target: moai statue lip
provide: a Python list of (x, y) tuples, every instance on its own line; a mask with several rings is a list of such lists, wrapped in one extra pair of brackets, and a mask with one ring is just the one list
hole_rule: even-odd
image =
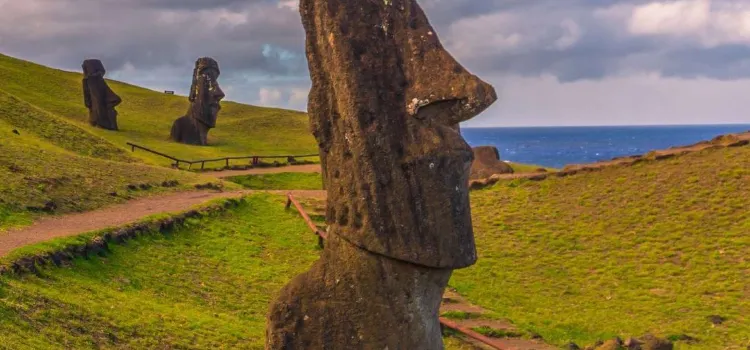
[(307, 53), (312, 81), (308, 110), (314, 135), (319, 143), (325, 183), (328, 194), (327, 220), (330, 232), (365, 250), (394, 259), (432, 268), (462, 268), (473, 264), (477, 259), (470, 214), (468, 184), (473, 156), (472, 150), (458, 132), (457, 124), (481, 113), (497, 99), (494, 88), (468, 72), (444, 49), (422, 10), (415, 0), (354, 1), (342, 0), (301, 0), (300, 7), (307, 38)]
[(97, 59), (88, 59), (83, 62), (82, 67), (84, 76), (83, 81), (83, 90), (85, 106), (89, 109), (89, 122), (92, 126), (96, 126), (110, 130), (118, 130), (117, 117), (118, 113), (115, 109), (122, 101), (120, 97), (111, 90), (104, 79), (106, 71), (101, 61)]

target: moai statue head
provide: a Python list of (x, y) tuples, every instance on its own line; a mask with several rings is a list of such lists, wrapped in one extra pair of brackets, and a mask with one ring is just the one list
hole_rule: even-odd
[(452, 269), (469, 266), (477, 260), (470, 213), (468, 184), (473, 156), (472, 149), (460, 135), (458, 124), (480, 114), (497, 99), (493, 87), (468, 72), (444, 49), (416, 0), (355, 1), (335, 0), (301, 0), (300, 7), (307, 38), (307, 53), (312, 81), (308, 110), (313, 132), (319, 144), (326, 188), (328, 192), (327, 220), (331, 231), (362, 249), (391, 258), (427, 267)]
[(219, 110), (221, 109), (220, 102), (225, 96), (217, 81), (220, 74), (219, 65), (214, 59), (208, 57), (198, 58), (195, 64), (192, 83), (189, 98), (191, 104), (189, 116), (202, 124), (206, 129), (215, 128)]
[(117, 119), (117, 112), (114, 108), (121, 103), (121, 98), (112, 91), (108, 86), (104, 78), (106, 71), (101, 61), (97, 59), (90, 59), (83, 62), (82, 67), (84, 76), (83, 81), (83, 92), (85, 105), (89, 110), (89, 122), (92, 126), (96, 126), (110, 130), (118, 130)]

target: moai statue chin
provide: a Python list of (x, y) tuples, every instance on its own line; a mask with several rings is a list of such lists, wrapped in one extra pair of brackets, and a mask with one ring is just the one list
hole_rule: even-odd
[(217, 81), (220, 74), (218, 63), (214, 59), (207, 57), (197, 59), (193, 75), (193, 79), (189, 97), (190, 106), (186, 115), (177, 119), (173, 124), (171, 131), (171, 139), (177, 142), (194, 145), (208, 145), (207, 136), (210, 129), (215, 127), (218, 114), (221, 108), (220, 102), (225, 96)]
[(327, 208), (328, 239), (320, 259), (310, 269), (290, 282), (271, 306), (268, 319), (266, 348), (274, 349), (443, 349), (438, 315), (442, 295), (453, 270), (473, 265), (477, 259), (471, 221), (468, 184), (473, 156), (472, 150), (460, 135), (457, 125), (481, 113), (497, 99), (492, 87), (467, 71), (444, 49), (422, 10), (415, 0), (361, 1), (339, 0), (300, 0), (300, 9), (306, 36), (306, 49), (312, 83), (308, 108), (313, 132), (319, 144), (325, 187), (328, 193)]
[(89, 110), (89, 121), (90, 125), (110, 130), (118, 130), (117, 117), (118, 113), (115, 109), (121, 102), (121, 98), (111, 90), (104, 79), (106, 71), (101, 61), (97, 59), (88, 59), (83, 62), (82, 67), (84, 76), (83, 81), (83, 92), (85, 105)]

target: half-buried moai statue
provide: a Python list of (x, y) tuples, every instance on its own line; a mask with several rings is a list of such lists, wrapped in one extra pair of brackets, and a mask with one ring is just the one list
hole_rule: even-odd
[(510, 174), (514, 173), (513, 167), (501, 160), (499, 152), (497, 148), (493, 146), (480, 146), (473, 148), (474, 158), (471, 170), (471, 179), (485, 179), (497, 174)]
[(470, 212), (468, 185), (473, 153), (454, 126), (479, 114), (497, 99), (492, 87), (467, 71), (444, 49), (422, 10), (415, 0), (358, 1), (346, 0), (300, 0), (300, 9), (306, 36), (306, 49), (312, 83), (308, 108), (313, 133), (318, 142), (327, 197), (328, 240), (319, 260), (306, 272), (293, 279), (271, 305), (268, 319), (266, 348), (272, 349), (443, 349), (438, 314), (443, 293), (453, 270), (473, 265), (477, 259)]
[(203, 57), (196, 61), (189, 98), (190, 106), (186, 115), (177, 119), (173, 124), (171, 131), (171, 139), (177, 142), (194, 145), (208, 145), (207, 136), (210, 129), (215, 127), (217, 118), (220, 108), (220, 102), (225, 96), (217, 81), (220, 74), (218, 63), (214, 59), (207, 57)]
[(89, 110), (89, 121), (90, 125), (110, 130), (118, 130), (117, 118), (118, 112), (114, 109), (122, 102), (120, 97), (111, 90), (104, 79), (106, 71), (101, 61), (97, 59), (88, 59), (83, 62), (82, 67), (84, 76), (83, 81), (83, 92), (85, 105)]

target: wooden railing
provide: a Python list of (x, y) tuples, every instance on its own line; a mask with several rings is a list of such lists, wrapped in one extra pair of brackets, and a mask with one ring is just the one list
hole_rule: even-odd
[(290, 192), (287, 196), (288, 200), (286, 206), (287, 211), (293, 204), (308, 226), (319, 238), (319, 245), (322, 249), (323, 243), (327, 238), (327, 233), (319, 229), (317, 225), (315, 225), (309, 216), (304, 210), (300, 203), (295, 199)]
[(138, 149), (166, 158), (173, 161), (173, 166), (179, 168), (180, 164), (187, 164), (190, 170), (194, 164), (201, 164), (201, 169), (205, 169), (205, 164), (212, 162), (224, 162), (228, 168), (231, 160), (252, 160), (252, 165), (259, 165), (261, 159), (281, 159), (286, 158), (288, 162), (293, 162), (298, 158), (306, 158), (319, 156), (319, 154), (291, 155), (283, 155), (271, 156), (267, 155), (263, 156), (248, 156), (226, 157), (213, 159), (193, 160), (186, 160), (177, 158), (130, 142), (125, 143), (131, 147), (131, 151), (134, 152)]
[[(444, 317), (440, 317), (439, 320), (442, 326), (449, 328), (466, 336), (482, 343), (494, 349), (502, 350), (504, 349), (498, 347), (490, 338), (472, 330), (461, 326), (454, 322)], [(312, 221), (299, 202), (295, 199), (290, 192), (287, 196), (288, 200), (286, 206), (288, 210), (293, 204), (297, 210), (305, 221), (310, 229), (319, 237), (319, 245), (323, 247), (323, 241), (327, 239), (327, 233), (319, 229)]]

